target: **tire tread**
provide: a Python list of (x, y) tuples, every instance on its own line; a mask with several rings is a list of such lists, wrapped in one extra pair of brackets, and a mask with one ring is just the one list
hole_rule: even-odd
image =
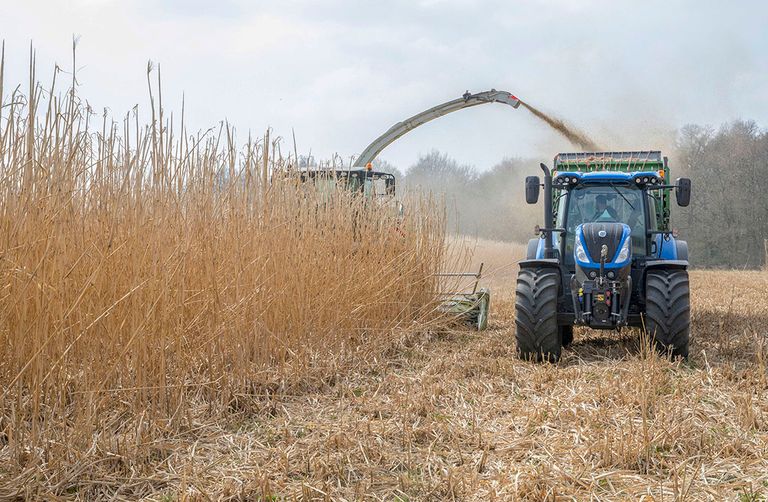
[(652, 337), (658, 350), (663, 353), (669, 353), (676, 357), (687, 357), (689, 352), (690, 326), (690, 295), (688, 274), (686, 270), (652, 270), (647, 273), (646, 280), (646, 331)]
[(515, 318), (517, 349), (518, 355), (524, 359), (556, 361), (560, 359), (561, 345), (560, 333), (557, 324), (557, 306), (559, 283), (559, 272), (545, 267), (541, 267), (533, 269), (521, 269), (518, 274), (515, 300), (516, 314)]

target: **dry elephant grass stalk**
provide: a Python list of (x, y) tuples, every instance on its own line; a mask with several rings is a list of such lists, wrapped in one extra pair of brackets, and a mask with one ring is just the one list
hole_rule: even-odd
[(403, 333), (422, 328), (435, 319), (436, 277), (445, 260), (444, 215), (434, 201), (413, 198), (402, 218), (391, 204), (368, 201), (341, 190), (323, 194), (301, 183), (278, 153), (279, 142), (250, 140), (238, 150), (230, 126), (194, 136), (164, 114), (159, 86), (150, 85), (152, 123), (141, 126), (136, 112), (120, 123), (97, 120), (72, 88), (57, 97), (56, 81), (45, 91), (35, 80), (32, 64), (27, 95), (14, 91), (0, 106), (0, 382), (0, 498), (12, 494), (38, 497), (37, 487), (61, 495), (94, 470), (106, 469), (117, 478), (138, 471), (151, 478), (152, 462), (171, 450), (175, 440), (197, 429), (195, 419), (211, 419), (241, 409), (248, 400), (325, 384), (344, 368), (376, 357)]

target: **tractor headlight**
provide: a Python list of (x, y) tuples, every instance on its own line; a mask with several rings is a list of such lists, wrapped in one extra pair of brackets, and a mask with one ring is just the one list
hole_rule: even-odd
[(580, 239), (577, 236), (575, 247), (575, 254), (578, 261), (588, 263), (589, 260)]
[(619, 263), (626, 261), (628, 259), (630, 251), (630, 239), (631, 238), (627, 237), (624, 242), (622, 246), (616, 259), (616, 262)]

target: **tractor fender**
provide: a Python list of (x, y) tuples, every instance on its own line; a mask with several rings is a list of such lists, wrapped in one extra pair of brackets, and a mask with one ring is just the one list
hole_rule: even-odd
[(661, 260), (688, 260), (688, 246), (686, 241), (678, 239), (669, 234), (665, 235), (657, 234), (654, 241), (656, 246), (657, 251), (654, 255), (655, 258)]
[[(540, 237), (539, 238), (531, 239), (528, 244), (526, 259), (544, 259), (545, 238)], [(558, 235), (553, 235), (553, 250), (554, 256), (559, 257), (559, 248), (560, 244)]]
[(661, 259), (657, 260), (650, 260), (646, 261), (645, 266), (645, 270), (654, 269), (687, 269), (689, 265), (688, 260), (668, 260)]
[(642, 273), (642, 280), (640, 287), (643, 295), (645, 295), (646, 291), (645, 287), (647, 278), (647, 274), (649, 270), (687, 270), (688, 266), (688, 260), (673, 260), (657, 259), (655, 260), (650, 260), (646, 261), (644, 269)]
[(518, 262), (521, 269), (535, 268), (539, 267), (554, 268), (560, 268), (560, 261), (554, 258), (548, 259), (540, 258), (542, 259), (530, 259), (522, 260)]

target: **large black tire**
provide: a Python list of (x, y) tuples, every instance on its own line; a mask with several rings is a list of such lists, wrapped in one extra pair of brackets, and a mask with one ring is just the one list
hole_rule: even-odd
[(670, 354), (674, 357), (688, 358), (689, 348), (690, 326), (690, 305), (689, 282), (687, 270), (651, 270), (647, 272), (646, 283), (646, 318), (645, 325), (647, 334), (654, 340), (656, 348), (663, 354)]
[(559, 327), (561, 334), (561, 341), (562, 347), (566, 348), (570, 346), (573, 341), (574, 336), (573, 333), (573, 326), (569, 325), (563, 325)]
[(559, 271), (549, 268), (536, 268), (534, 269), (521, 269), (518, 274), (516, 292), (516, 318), (516, 331), (517, 351), (520, 358), (527, 360), (546, 361), (555, 362), (560, 359), (561, 349), (561, 333), (557, 325), (557, 303), (560, 278)]

